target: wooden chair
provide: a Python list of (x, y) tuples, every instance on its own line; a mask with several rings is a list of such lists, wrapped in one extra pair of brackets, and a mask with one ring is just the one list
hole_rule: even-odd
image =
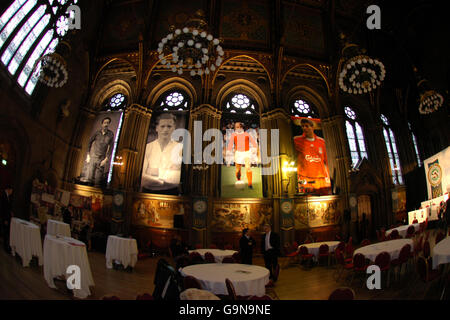
[(346, 287), (342, 287), (336, 289), (329, 295), (328, 300), (354, 300), (355, 296), (353, 289)]

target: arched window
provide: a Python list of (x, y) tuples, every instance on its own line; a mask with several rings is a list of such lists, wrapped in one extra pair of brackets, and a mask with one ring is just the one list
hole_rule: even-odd
[(125, 95), (121, 93), (117, 93), (108, 98), (104, 103), (104, 107), (105, 111), (114, 111), (124, 109), (127, 103), (127, 99)]
[(241, 114), (247, 114), (249, 115), (257, 113), (256, 104), (251, 98), (246, 95), (242, 93), (239, 93), (232, 95), (230, 100), (228, 101), (226, 105), (225, 112)]
[(354, 168), (358, 162), (364, 158), (368, 158), (367, 150), (365, 145), (365, 141), (362, 129), (357, 121), (357, 116), (354, 110), (349, 107), (345, 107), (346, 121), (346, 130), (350, 151), (352, 162)]
[(169, 92), (168, 92), (161, 97), (160, 102), (159, 109), (161, 109), (164, 111), (185, 111), (189, 110), (189, 101), (188, 97), (185, 93), (180, 90), (173, 90)]
[(317, 113), (314, 107), (312, 107), (309, 103), (302, 99), (301, 99), (294, 101), (291, 111), (294, 116), (306, 117), (313, 118), (319, 118)]
[(410, 123), (408, 123), (408, 125), (412, 138), (415, 151), (415, 153), (418, 165), (420, 167), (422, 166), (422, 162), (420, 158), (420, 154), (419, 152), (417, 140), (416, 136), (413, 131)]
[(389, 121), (385, 115), (381, 115), (381, 119), (383, 124), (383, 133), (385, 140), (386, 145), (390, 163), (391, 169), (392, 180), (394, 184), (403, 184), (403, 179), (401, 170), (401, 166), (394, 134), (391, 128)]
[(31, 0), (15, 0), (0, 17), (0, 59), (10, 74), (30, 96), (33, 92), (38, 80), (38, 73), (32, 71), (40, 69), (40, 65), (35, 66), (36, 61), (42, 56), (54, 51), (59, 41), (68, 32), (69, 19), (66, 11), (69, 6), (78, 2), (77, 0), (49, 0), (45, 1)]

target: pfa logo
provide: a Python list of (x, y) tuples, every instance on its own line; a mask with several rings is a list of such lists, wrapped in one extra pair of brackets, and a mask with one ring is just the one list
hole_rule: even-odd
[(68, 25), (69, 30), (73, 30), (75, 29), (80, 30), (81, 28), (81, 10), (79, 6), (75, 5), (72, 5), (67, 8), (66, 12), (69, 16), (69, 20)]

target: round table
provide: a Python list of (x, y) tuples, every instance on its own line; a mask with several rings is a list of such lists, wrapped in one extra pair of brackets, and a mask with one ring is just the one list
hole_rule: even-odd
[(137, 243), (135, 239), (118, 237), (119, 236), (109, 236), (107, 241), (106, 256), (106, 264), (107, 268), (111, 269), (113, 260), (119, 260), (125, 269), (129, 266), (133, 268), (136, 264), (138, 255)]
[(303, 246), (307, 247), (308, 251), (309, 254), (313, 254), (314, 255), (317, 260), (319, 256), (319, 249), (321, 245), (325, 244), (329, 246), (329, 252), (334, 252), (335, 249), (339, 244), (341, 242), (337, 241), (331, 241), (327, 242), (323, 242), (311, 243), (299, 245), (298, 249)]
[(450, 237), (448, 237), (436, 244), (432, 251), (432, 257), (433, 269), (437, 269), (438, 265), (450, 263)]
[(194, 252), (195, 252), (199, 253), (204, 259), (205, 253), (209, 252), (213, 254), (216, 262), (219, 263), (221, 263), (224, 257), (231, 256), (237, 252), (238, 251), (230, 250), (210, 249), (197, 249), (195, 250), (190, 250), (189, 253)]
[(83, 299), (87, 297), (91, 294), (89, 286), (95, 286), (93, 279), (89, 263), (85, 244), (78, 240), (67, 237), (59, 237), (48, 235), (46, 235), (44, 242), (44, 277), (48, 285), (52, 288), (56, 288), (53, 278), (61, 276), (67, 277), (66, 271), (69, 266), (78, 266), (80, 269), (80, 289), (74, 289), (73, 292), (75, 297)]
[(354, 251), (354, 255), (360, 253), (364, 255), (368, 260), (374, 261), (377, 255), (382, 252), (389, 252), (391, 260), (397, 259), (399, 255), (402, 248), (408, 243), (411, 247), (411, 253), (413, 249), (413, 239), (396, 239), (398, 240), (385, 241), (362, 247)]
[(225, 264), (218, 263), (214, 264), (202, 264), (187, 266), (180, 271), (183, 276), (192, 276), (198, 279), (204, 289), (212, 292), (217, 295), (229, 295), (225, 283), (225, 279), (229, 279), (233, 284), (237, 295), (242, 296), (265, 296), (265, 286), (269, 281), (270, 273), (268, 269), (259, 266), (239, 264)]
[(48, 220), (47, 223), (47, 234), (55, 236), (71, 237), (71, 232), (70, 225), (66, 223), (60, 221), (52, 220)]
[(42, 244), (40, 231), (40, 227), (28, 221), (16, 218), (12, 218), (10, 228), (10, 245), (13, 257), (17, 253), (22, 259), (22, 263), (24, 267), (28, 267), (31, 260), (33, 256), (37, 256), (39, 265), (42, 266), (43, 255), (42, 250)]
[(404, 239), (405, 238), (407, 234), (407, 230), (410, 226), (414, 226), (415, 230), (415, 232), (419, 230), (420, 224), (418, 223), (416, 224), (406, 225), (402, 225), (402, 226), (387, 230), (386, 232), (385, 230), (385, 234), (386, 238), (393, 230), (398, 230), (400, 237), (401, 235)]

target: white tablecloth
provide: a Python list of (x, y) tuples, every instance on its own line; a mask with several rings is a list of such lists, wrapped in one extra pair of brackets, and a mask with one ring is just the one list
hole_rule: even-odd
[(54, 278), (60, 276), (66, 277), (67, 268), (72, 265), (79, 266), (81, 273), (81, 289), (74, 289), (73, 292), (75, 297), (84, 299), (91, 294), (89, 287), (95, 285), (92, 275), (88, 259), (86, 248), (84, 243), (75, 239), (66, 237), (57, 237), (49, 235), (46, 235), (44, 242), (44, 277), (48, 285), (52, 288), (56, 288), (54, 282)]
[(299, 245), (298, 249), (300, 249), (300, 247), (304, 246), (308, 248), (308, 253), (314, 255), (317, 260), (319, 256), (319, 249), (321, 245), (326, 244), (329, 246), (329, 253), (334, 252), (335, 249), (339, 244), (341, 242), (337, 241), (331, 241), (327, 242), (321, 242), (305, 244)]
[(107, 268), (111, 269), (112, 267), (113, 260), (119, 260), (125, 269), (129, 266), (134, 267), (138, 259), (138, 252), (137, 243), (135, 239), (125, 238), (114, 236), (109, 236), (108, 238), (106, 252), (106, 264)]
[(48, 220), (47, 223), (47, 234), (50, 235), (56, 236), (57, 235), (65, 237), (71, 237), (71, 234), (70, 225), (60, 221), (52, 220)]
[(432, 251), (432, 257), (433, 269), (437, 269), (438, 265), (450, 263), (450, 237), (448, 237), (436, 244)]
[(400, 237), (401, 235), (404, 239), (407, 234), (407, 230), (410, 226), (414, 226), (416, 232), (417, 230), (418, 232), (420, 225), (419, 223), (415, 223), (417, 224), (403, 225), (402, 226), (387, 230), (385, 233), (386, 237), (394, 230), (398, 230)]
[(244, 296), (249, 296), (253, 295), (260, 296), (265, 296), (265, 286), (269, 281), (270, 274), (268, 269), (259, 266), (239, 264), (225, 264), (218, 263), (214, 264), (202, 264), (187, 266), (180, 271), (183, 276), (192, 276), (198, 279), (204, 289), (212, 292), (217, 295), (229, 295), (224, 280), (228, 278), (233, 284), (237, 295)]
[(398, 258), (400, 252), (404, 245), (409, 244), (411, 247), (411, 253), (413, 249), (413, 239), (398, 239), (396, 240), (386, 241), (377, 243), (360, 248), (354, 251), (354, 255), (360, 253), (364, 255), (368, 259), (374, 262), (377, 255), (380, 253), (385, 251), (389, 253), (391, 260)]
[(237, 252), (238, 251), (230, 250), (210, 249), (196, 249), (198, 250), (193, 250), (189, 251), (189, 253), (194, 252), (198, 252), (204, 259), (205, 253), (209, 252), (213, 254), (217, 263), (221, 263), (224, 257), (228, 256), (232, 256), (233, 254)]
[(40, 267), (43, 262), (42, 244), (40, 232), (40, 227), (28, 221), (23, 220), (16, 218), (12, 218), (10, 228), (10, 245), (12, 250), (12, 254), (14, 257), (16, 253), (22, 258), (22, 262), (24, 267), (28, 267), (31, 260), (33, 256), (36, 256), (38, 259)]

